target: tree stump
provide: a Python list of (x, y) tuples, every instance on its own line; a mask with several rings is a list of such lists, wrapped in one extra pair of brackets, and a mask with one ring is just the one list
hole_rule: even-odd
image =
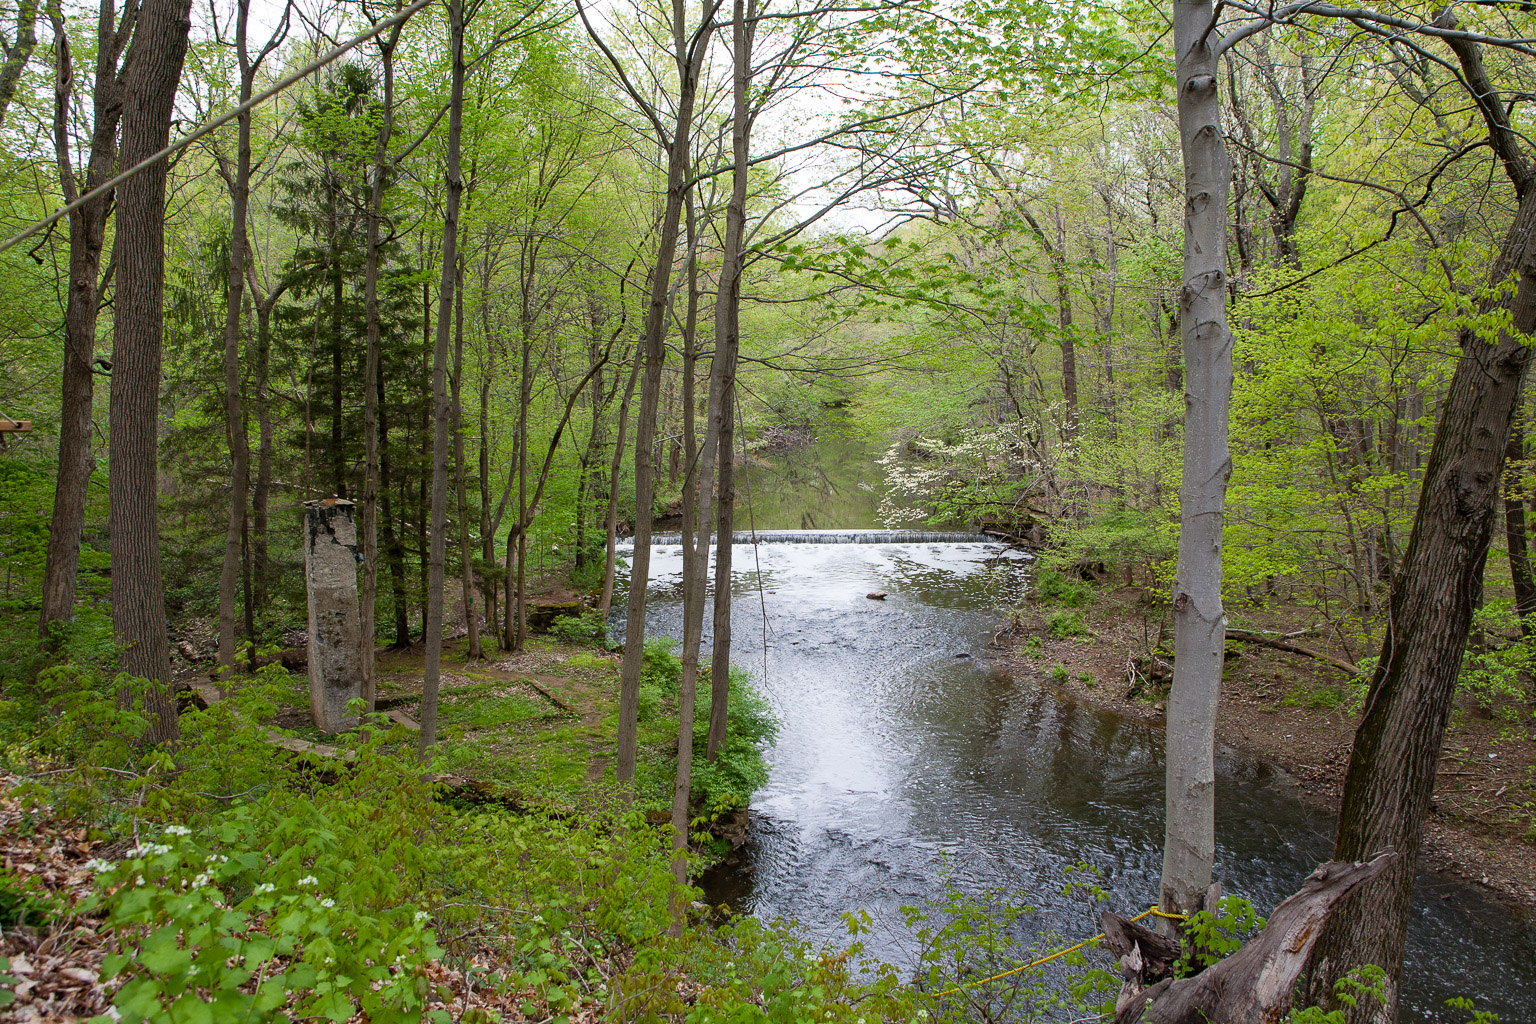
[(321, 733), (332, 734), (355, 728), (360, 716), (347, 706), (350, 700), (363, 698), (362, 654), (357, 579), (357, 532), (354, 520), (354, 502), (333, 498), (305, 503), (305, 563), (308, 606), (308, 674), (312, 719)]
[(1170, 976), (1181, 953), (1176, 942), (1107, 911), (1101, 917), (1106, 946), (1119, 958), (1125, 986), (1116, 1006), (1115, 1024), (1276, 1024), (1288, 1012), (1295, 987), (1329, 915), (1345, 896), (1381, 873), (1398, 857), (1390, 848), (1364, 863), (1332, 861), (1319, 866), (1298, 891), (1275, 909), (1263, 931), (1234, 954), (1193, 977), (1177, 979)]

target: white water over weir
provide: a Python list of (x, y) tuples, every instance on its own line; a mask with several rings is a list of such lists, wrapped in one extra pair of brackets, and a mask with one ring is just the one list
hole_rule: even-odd
[[(971, 532), (863, 529), (859, 530), (804, 530), (738, 531), (733, 534), (732, 544), (911, 544), (934, 543), (1005, 543), (999, 538), (976, 532)], [(664, 546), (682, 544), (681, 533), (663, 533), (653, 535), (652, 544)]]

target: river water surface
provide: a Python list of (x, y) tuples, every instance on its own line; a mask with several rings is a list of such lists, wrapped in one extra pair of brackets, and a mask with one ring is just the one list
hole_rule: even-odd
[[(914, 944), (901, 925), (900, 907), (941, 899), (948, 879), (969, 893), (996, 887), (1023, 893), (1040, 909), (1039, 927), (1082, 938), (1098, 930), (1080, 900), (1061, 897), (1068, 867), (1084, 861), (1098, 868), (1119, 912), (1137, 912), (1155, 902), (1162, 844), (1163, 738), (1160, 729), (1071, 702), (1051, 687), (1013, 677), (992, 663), (999, 612), (1027, 582), (1028, 557), (979, 540), (837, 543), (825, 535), (734, 545), (733, 661), (749, 670), (781, 721), (767, 785), (754, 796), (748, 868), (712, 882), (711, 898), (765, 918), (793, 918), (817, 937), (841, 938), (844, 912), (866, 910), (876, 923), (865, 945), (888, 962), (909, 967)], [(1463, 1021), (1443, 1008), (1445, 998), (1467, 994), (1508, 1022), (1536, 1021), (1536, 926), (1504, 910), (1471, 887), (1425, 874), (1419, 881), (1403, 988), (1406, 1020)], [(1228, 892), (1245, 895), (1267, 913), (1331, 852), (1332, 818), (1304, 804), (1283, 774), (1226, 750), (1218, 758), (1216, 873)], [(648, 632), (680, 635), (680, 547), (664, 543), (654, 547)], [(874, 504), (862, 489), (832, 511), (821, 492), (822, 525), (868, 525)], [(836, 487), (824, 474), (798, 475), (788, 487)], [(751, 478), (760, 496), (774, 493), (774, 479), (757, 468)], [(803, 525), (780, 512), (759, 527), (793, 528)]]

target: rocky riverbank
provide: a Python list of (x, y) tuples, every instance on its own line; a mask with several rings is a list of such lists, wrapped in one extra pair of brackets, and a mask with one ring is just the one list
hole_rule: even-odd
[[(1525, 913), (1536, 914), (1536, 744), (1529, 729), (1466, 702), (1454, 712), (1441, 760), (1438, 782), (1421, 858), (1426, 869), (1460, 877)], [(1358, 715), (1360, 689), (1337, 663), (1354, 661), (1363, 654), (1312, 636), (1302, 642), (1309, 655), (1242, 642), (1230, 642), (1218, 721), (1218, 741), (1279, 767), (1294, 778), (1306, 799), (1332, 811), (1337, 811)], [(1035, 607), (1018, 617), (1008, 661), (1013, 672), (1055, 686), (1074, 699), (1127, 716), (1156, 723), (1163, 721), (1170, 665), (1150, 653), (1158, 633), (1158, 613), (1140, 602), (1140, 590), (1098, 590), (1092, 601), (1075, 610)], [(1240, 616), (1242, 626), (1278, 635), (1309, 625), (1307, 609), (1282, 607)]]

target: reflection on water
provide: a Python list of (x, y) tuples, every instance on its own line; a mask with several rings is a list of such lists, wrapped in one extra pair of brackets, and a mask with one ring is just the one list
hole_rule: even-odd
[[(1162, 736), (1160, 730), (1086, 707), (988, 666), (988, 644), (998, 608), (1017, 596), (1024, 564), (1019, 557), (982, 543), (737, 545), (734, 555), (733, 661), (750, 669), (781, 718), (769, 783), (755, 796), (750, 871), (715, 880), (713, 896), (764, 917), (791, 917), (827, 939), (842, 936), (841, 914), (863, 908), (876, 918), (873, 950), (895, 963), (911, 962), (899, 908), (941, 896), (946, 875), (970, 892), (996, 886), (1026, 893), (1041, 909), (1040, 926), (1076, 936), (1096, 930), (1080, 906), (1060, 897), (1066, 869), (1083, 860), (1097, 867), (1127, 913), (1155, 901), (1162, 842)], [(1442, 1009), (1450, 995), (1470, 995), (1508, 1021), (1535, 1020), (1536, 930), (1463, 885), (1421, 875), (1404, 980), (1405, 1017), (1426, 1021), (1460, 1020)], [(1266, 910), (1291, 893), (1331, 848), (1332, 818), (1302, 803), (1283, 774), (1225, 751), (1218, 758), (1218, 878)], [(776, 531), (874, 528), (882, 480), (864, 445), (827, 437), (808, 450), (751, 462), (737, 526)], [(680, 549), (671, 544), (655, 551), (648, 631), (680, 635)], [(890, 593), (883, 603), (864, 597), (876, 589)]]
[(749, 457), (737, 481), (738, 494), (737, 529), (778, 530), (838, 530), (878, 526), (877, 508), (885, 489), (883, 473), (873, 460), (875, 452), (861, 441), (832, 434), (819, 437), (812, 446), (782, 453)]
[[(1027, 560), (985, 543), (736, 545), (732, 659), (753, 672), (781, 720), (768, 783), (755, 797), (750, 872), (727, 881), (711, 895), (766, 918), (790, 917), (827, 939), (842, 935), (841, 914), (866, 909), (878, 922), (870, 947), (894, 963), (911, 963), (898, 908), (941, 896), (946, 871), (968, 892), (999, 886), (1026, 894), (1041, 907), (1040, 926), (1079, 936), (1096, 930), (1080, 903), (1060, 897), (1067, 867), (1085, 861), (1099, 868), (1121, 912), (1139, 911), (1155, 900), (1162, 842), (1162, 732), (1067, 700), (1054, 691), (1012, 677), (988, 664), (997, 608), (1017, 594)], [(1536, 976), (1536, 931), (1467, 887), (1423, 877), (1414, 912), (1404, 1002), (1414, 1020), (1453, 1020), (1440, 1009), (1450, 995), (1471, 995), (1509, 1021), (1536, 1020), (1529, 980)], [(1218, 878), (1268, 911), (1329, 854), (1332, 820), (1300, 802), (1282, 775), (1227, 752), (1218, 759)], [(657, 546), (647, 631), (680, 635), (680, 548)], [(877, 589), (890, 594), (883, 602), (865, 597)]]

